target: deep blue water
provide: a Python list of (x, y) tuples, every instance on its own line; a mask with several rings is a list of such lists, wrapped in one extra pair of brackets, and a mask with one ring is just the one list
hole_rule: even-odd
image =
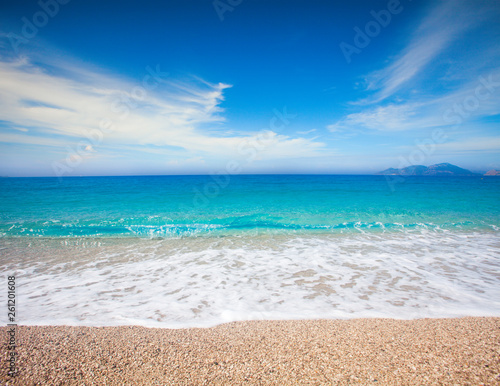
[(384, 176), (292, 175), (240, 175), (215, 177), (207, 176), (157, 176), (54, 178), (0, 178), (0, 236), (93, 237), (155, 237), (252, 234), (269, 233), (326, 233), (395, 231), (423, 227), (449, 229), (498, 229), (500, 225), (500, 178), (490, 177), (406, 177), (392, 188)]

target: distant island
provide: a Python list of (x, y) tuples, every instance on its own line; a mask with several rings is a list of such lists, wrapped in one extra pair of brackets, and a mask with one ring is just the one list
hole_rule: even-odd
[(390, 168), (380, 172), (375, 174), (382, 175), (389, 175), (412, 176), (479, 176), (482, 174), (474, 173), (466, 169), (461, 168), (455, 165), (448, 163), (442, 163), (428, 166), (420, 165), (414, 165), (399, 169), (395, 168)]
[(495, 170), (493, 169), (485, 173), (485, 176), (500, 176), (500, 170)]

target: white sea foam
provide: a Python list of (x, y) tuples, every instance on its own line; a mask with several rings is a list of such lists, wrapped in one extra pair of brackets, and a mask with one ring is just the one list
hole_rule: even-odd
[[(4, 277), (15, 273), (17, 285), (17, 321), (22, 324), (89, 325), (138, 325), (164, 327), (208, 326), (236, 320), (382, 317), (403, 318), (479, 316), (500, 316), (500, 232), (470, 233), (424, 231), (409, 233), (364, 233), (324, 236), (271, 236), (150, 240), (59, 240), (44, 244), (39, 241), (3, 247), (0, 268)], [(5, 303), (5, 291), (0, 294), (0, 302)]]

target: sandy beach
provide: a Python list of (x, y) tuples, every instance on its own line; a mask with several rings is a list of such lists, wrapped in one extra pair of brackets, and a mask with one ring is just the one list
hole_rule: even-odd
[[(378, 319), (234, 322), (204, 329), (163, 329), (132, 326), (120, 327), (19, 326), (16, 331), (18, 376), (13, 379), (7, 376), (7, 367), (4, 361), (0, 372), (1, 384), (34, 385), (54, 385), (65, 384), (84, 385), (255, 384), (374, 384), (382, 385), (419, 384), (452, 384), (491, 385), (500, 383), (500, 318), (467, 317), (458, 319), (430, 319), (408, 320)], [(2, 335), (7, 343), (8, 327), (1, 327)], [(2, 358), (6, 358), (6, 343), (2, 347)]]

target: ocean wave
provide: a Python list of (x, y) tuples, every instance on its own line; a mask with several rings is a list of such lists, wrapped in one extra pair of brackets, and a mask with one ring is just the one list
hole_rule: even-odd
[(369, 222), (361, 221), (344, 221), (332, 224), (293, 222), (261, 219), (256, 217), (246, 216), (239, 218), (217, 219), (203, 223), (194, 222), (182, 223), (163, 223), (160, 216), (137, 219), (128, 219), (80, 221), (64, 223), (60, 221), (25, 222), (14, 224), (0, 225), (0, 234), (4, 237), (138, 237), (142, 238), (175, 237), (221, 236), (239, 234), (245, 235), (252, 234), (281, 234), (375, 232), (405, 232), (417, 230), (442, 231), (453, 230), (478, 230), (499, 229), (498, 225), (482, 222), (467, 221), (438, 223), (428, 222), (410, 222), (406, 223), (373, 221)]

